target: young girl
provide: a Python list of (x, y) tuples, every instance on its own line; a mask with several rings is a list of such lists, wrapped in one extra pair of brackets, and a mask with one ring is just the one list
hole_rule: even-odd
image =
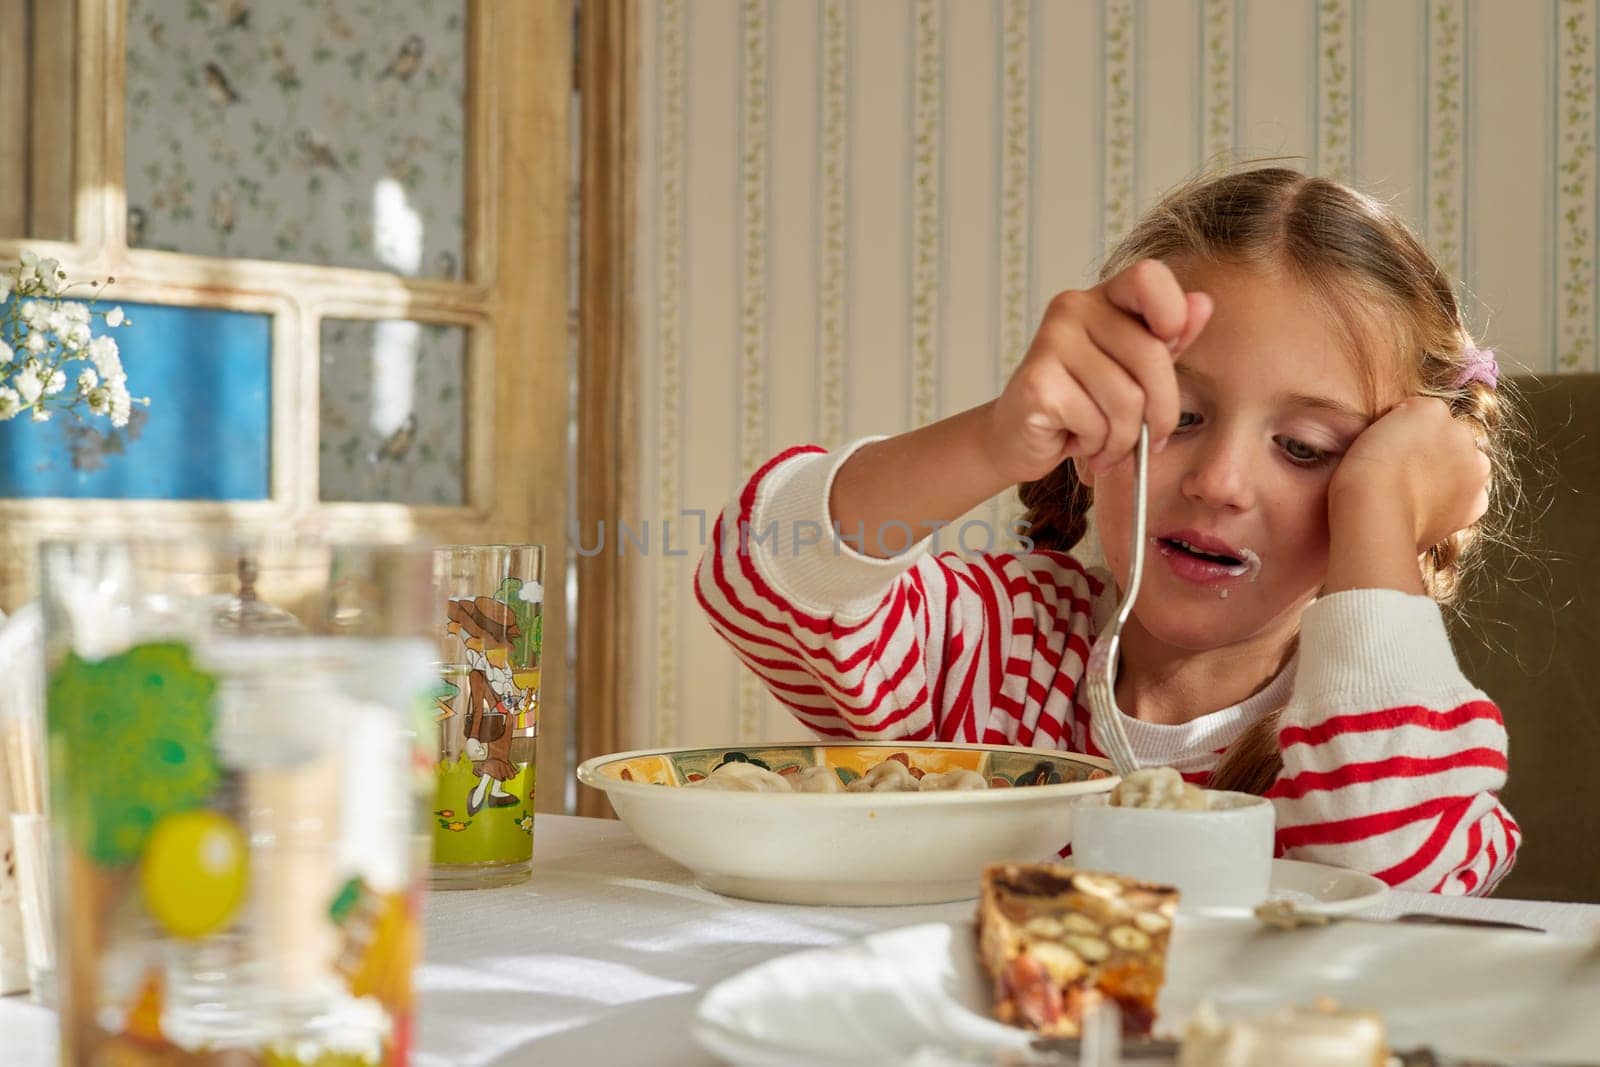
[[(792, 448), (764, 465), (724, 513), (696, 576), (697, 595), (716, 629), (802, 722), (822, 736), (1018, 744), (1101, 754), (1078, 689), (1091, 646), (1112, 612), (1131, 563), (1132, 453), (1142, 419), (1150, 425), (1147, 562), (1137, 602), (1124, 632), (1115, 695), (1140, 764), (1172, 766), (1198, 784), (1267, 794), (1276, 803), (1279, 854), (1367, 871), (1402, 889), (1487, 894), (1510, 868), (1521, 833), (1495, 796), (1507, 777), (1506, 737), (1499, 710), (1459, 672), (1438, 605), (1453, 596), (1501, 477), (1490, 478), (1502, 417), (1494, 359), (1469, 337), (1451, 282), (1403, 224), (1382, 206), (1338, 183), (1272, 167), (1201, 180), (1174, 191), (1113, 250), (1096, 288), (1055, 297), (1022, 361), (998, 399), (920, 429), (840, 449)], [(934, 531), (1017, 482), (1028, 536), (1017, 553), (931, 554), (904, 533)], [(1110, 573), (1088, 571), (1068, 552), (1084, 534), (1090, 499)]]

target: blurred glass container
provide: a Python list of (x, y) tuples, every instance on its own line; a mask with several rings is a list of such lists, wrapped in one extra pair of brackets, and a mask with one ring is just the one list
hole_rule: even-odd
[(432, 684), (433, 646), (428, 643), (429, 557), (425, 550), (396, 546), (192, 541), (46, 544), (41, 550), (62, 1062), (187, 1062), (190, 1054), (236, 1053), (252, 1062), (404, 1064), (414, 1015), (410, 980), (419, 949), (420, 887), (427, 854), (420, 820), (432, 786), (426, 695)]
[(9, 862), (0, 863), (0, 994), (27, 991), (36, 1003), (53, 1004), (54, 957), (48, 906), (50, 892), (47, 820), (45, 814), (45, 757), (42, 670), (42, 628), (39, 604), (27, 603), (0, 624), (0, 852)]
[(24, 984), (31, 1000), (42, 1005), (53, 1006), (55, 1002), (55, 976), (56, 966), (51, 894), (49, 821), (47, 815), (39, 812), (11, 812), (10, 817), (11, 852), (16, 884), (16, 900), (21, 952), (24, 965)]

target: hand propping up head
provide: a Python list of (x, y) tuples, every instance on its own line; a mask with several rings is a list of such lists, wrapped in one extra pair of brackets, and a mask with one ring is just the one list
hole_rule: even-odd
[(1469, 422), (1454, 417), (1445, 401), (1429, 396), (1413, 396), (1403, 400), (1374, 421), (1357, 437), (1335, 471), (1329, 490), (1330, 518), (1336, 530), (1361, 510), (1378, 510), (1402, 520), (1419, 554), (1479, 520), (1487, 512), (1491, 460), (1480, 447)]

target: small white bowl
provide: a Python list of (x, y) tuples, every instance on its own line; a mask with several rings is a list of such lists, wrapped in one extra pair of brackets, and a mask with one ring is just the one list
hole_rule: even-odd
[(1207, 790), (1211, 807), (1203, 811), (1156, 809), (1111, 806), (1107, 794), (1076, 800), (1071, 863), (1082, 869), (1108, 872), (1174, 887), (1180, 891), (1180, 909), (1253, 907), (1267, 898), (1274, 848), (1275, 814), (1271, 800), (1250, 794)]
[[(978, 895), (981, 872), (989, 863), (1051, 860), (1073, 837), (1074, 798), (1107, 791), (1118, 783), (1107, 760), (1078, 754), (1004, 746), (946, 743), (821, 742), (646, 750), (595, 757), (577, 769), (580, 782), (606, 792), (615, 811), (646, 846), (690, 869), (703, 887), (731, 896), (785, 903), (832, 905), (903, 905), (969, 899)], [(896, 754), (917, 774), (965, 769), (983, 775), (991, 788), (959, 791), (849, 793), (751, 793), (685, 787), (724, 762), (747, 761), (785, 775), (810, 767), (830, 767), (845, 783)]]

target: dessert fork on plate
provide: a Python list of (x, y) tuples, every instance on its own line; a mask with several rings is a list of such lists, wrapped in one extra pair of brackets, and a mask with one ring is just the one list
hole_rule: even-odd
[[(1026, 1052), (1000, 1056), (996, 1062), (1003, 1067), (1089, 1067), (1100, 1063), (1091, 1049), (1085, 1058), (1087, 1042), (1079, 1038), (1054, 1037), (1033, 1039)], [(1391, 1050), (1389, 1060), (1391, 1067), (1555, 1067), (1532, 1061), (1511, 1062), (1443, 1055), (1426, 1046), (1407, 1049)], [(1121, 1064), (1174, 1064), (1181, 1048), (1180, 1041), (1165, 1038), (1143, 1037), (1123, 1039), (1117, 1053)]]

